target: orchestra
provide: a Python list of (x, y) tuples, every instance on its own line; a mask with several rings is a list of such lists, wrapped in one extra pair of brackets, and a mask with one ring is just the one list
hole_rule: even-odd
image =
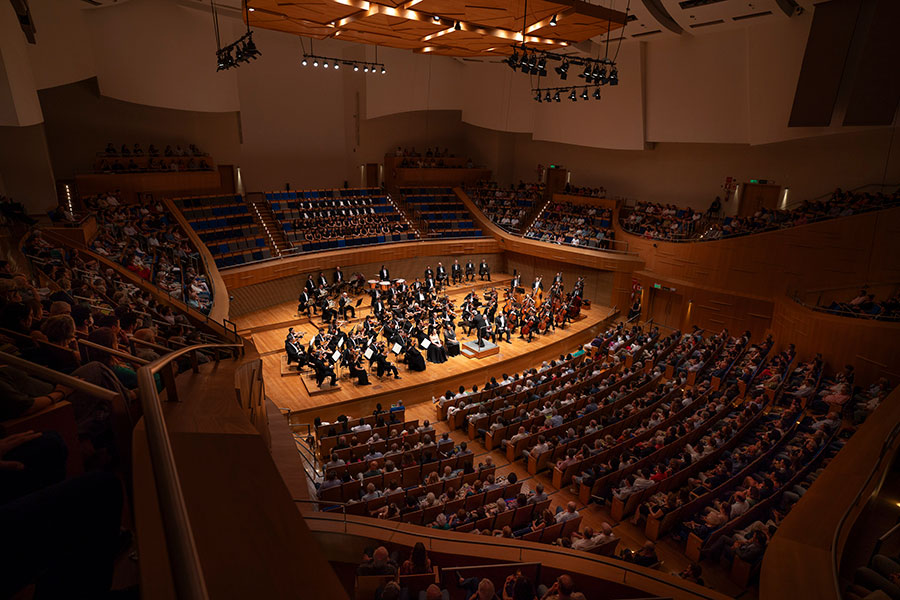
[[(390, 280), (388, 269), (382, 264), (377, 280), (368, 280), (371, 311), (346, 332), (341, 328), (357, 318), (357, 308), (363, 300), (355, 301), (349, 292), (362, 289), (367, 282), (362, 274), (354, 273), (349, 287), (338, 267), (329, 286), (324, 271), (315, 279), (309, 274), (298, 299), (298, 314), (321, 314), (323, 324), (305, 347), (299, 342), (304, 333), (297, 334), (290, 327), (285, 343), (288, 365), (296, 363), (298, 368), (309, 367), (314, 371), (316, 383), (321, 388), (327, 380), (335, 386), (338, 367), (359, 385), (369, 385), (369, 369), (373, 368), (379, 378), (388, 375), (400, 380), (399, 368), (389, 359), (391, 353), (411, 371), (425, 371), (428, 363), (442, 363), (460, 354), (460, 342), (457, 338), (457, 326), (468, 336), (474, 336), (479, 348), (484, 347), (486, 341), (511, 343), (513, 334), (530, 343), (538, 335), (543, 335), (564, 327), (578, 317), (583, 302), (584, 280), (579, 277), (571, 291), (565, 292), (561, 274), (557, 272), (547, 294), (541, 276), (536, 276), (528, 293), (521, 285), (521, 277), (516, 271), (510, 288), (470, 291), (457, 306), (443, 291), (452, 282), (475, 281), (475, 267), (470, 259), (463, 268), (455, 259), (449, 275), (441, 262), (435, 270), (426, 266), (422, 281)], [(482, 280), (490, 280), (490, 267), (483, 259), (477, 271)], [(336, 293), (336, 301), (329, 296)]]

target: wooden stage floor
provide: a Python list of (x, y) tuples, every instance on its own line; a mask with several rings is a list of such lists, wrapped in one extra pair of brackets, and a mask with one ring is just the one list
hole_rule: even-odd
[[(613, 309), (595, 304), (591, 310), (582, 311), (584, 318), (543, 336), (536, 335), (530, 344), (514, 336), (511, 343), (499, 342), (500, 353), (483, 359), (470, 359), (463, 356), (452, 357), (444, 364), (429, 363), (425, 372), (411, 372), (391, 357), (400, 370), (401, 380), (370, 374), (371, 386), (359, 386), (344, 376), (338, 389), (309, 396), (301, 378), (307, 374), (281, 376), (284, 339), (288, 326), (293, 326), (296, 332), (306, 332), (305, 341), (315, 334), (318, 317), (313, 317), (314, 322), (296, 317), (296, 303), (292, 302), (245, 315), (236, 319), (239, 332), (253, 340), (262, 357), (266, 393), (276, 406), (301, 413), (300, 417), (331, 419), (342, 413), (354, 415), (370, 413), (378, 402), (386, 406), (400, 399), (408, 406), (431, 400), (432, 396), (443, 394), (448, 389), (456, 390), (460, 385), (481, 387), (491, 376), (499, 377), (504, 373), (517, 372), (576, 349), (591, 340), (602, 329), (607, 318), (613, 314)], [(512, 277), (498, 274), (490, 285), (479, 281), (474, 284), (453, 286), (447, 293), (457, 305), (472, 288), (484, 289), (496, 285), (499, 292)], [(357, 313), (357, 318), (368, 313), (368, 297)], [(475, 339), (474, 335), (467, 337), (458, 326), (457, 333), (461, 342)]]

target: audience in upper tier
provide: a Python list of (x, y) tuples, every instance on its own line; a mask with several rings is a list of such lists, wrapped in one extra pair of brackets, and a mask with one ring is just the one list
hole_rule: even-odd
[(612, 210), (591, 204), (581, 204), (552, 202), (544, 210), (526, 233), (527, 237), (551, 243), (606, 249), (616, 249), (614, 242), (615, 236), (612, 226)]
[(526, 224), (527, 217), (535, 206), (539, 204), (543, 196), (543, 184), (528, 184), (521, 182), (516, 186), (511, 185), (507, 188), (503, 188), (497, 182), (484, 182), (477, 185), (468, 187), (466, 191), (471, 200), (475, 203), (490, 220), (502, 228), (513, 233), (521, 233)]
[(377, 213), (370, 198), (363, 197), (335, 200), (320, 200), (300, 202), (296, 206), (302, 218), (291, 221), (291, 229), (296, 234), (293, 239), (299, 243), (326, 240), (330, 240), (401, 233), (409, 229), (408, 224), (398, 219), (390, 219), (387, 213)]
[[(763, 208), (750, 217), (727, 217), (720, 221), (716, 219), (705, 219), (703, 214), (690, 208), (680, 208), (676, 206), (639, 202), (628, 216), (620, 215), (620, 223), (625, 230), (648, 238), (668, 240), (713, 240), (803, 225), (809, 223), (892, 207), (900, 203), (900, 189), (890, 193), (863, 193), (845, 192), (838, 188), (827, 201), (806, 201), (792, 210), (767, 209)], [(711, 217), (716, 216), (721, 209), (721, 200), (717, 197), (705, 215)]]
[(868, 286), (864, 286), (854, 298), (847, 302), (834, 301), (827, 306), (820, 307), (824, 310), (846, 316), (852, 316), (862, 318), (889, 319), (897, 319), (900, 315), (900, 290), (894, 291), (886, 300), (876, 301), (875, 294), (869, 293)]
[(193, 308), (207, 312), (211, 304), (211, 296), (205, 276), (199, 270), (199, 256), (178, 224), (174, 222), (161, 203), (124, 206), (115, 193), (109, 193), (85, 199), (86, 206), (96, 216), (100, 230), (91, 245), (92, 250), (117, 262), (143, 279), (153, 282), (165, 293), (184, 302)]
[(164, 158), (160, 158), (160, 152), (154, 144), (150, 144), (146, 155), (140, 143), (135, 143), (130, 147), (123, 143), (118, 151), (113, 143), (109, 143), (103, 153), (98, 153), (102, 158), (94, 164), (94, 171), (99, 172), (128, 173), (133, 172), (204, 171), (213, 170), (208, 161), (208, 154), (203, 152), (194, 144), (189, 144), (187, 151), (180, 144), (174, 147), (167, 145), (163, 153)]
[(577, 186), (572, 186), (571, 184), (567, 183), (564, 189), (564, 193), (570, 195), (599, 198), (606, 198), (606, 189), (602, 186), (596, 188)]

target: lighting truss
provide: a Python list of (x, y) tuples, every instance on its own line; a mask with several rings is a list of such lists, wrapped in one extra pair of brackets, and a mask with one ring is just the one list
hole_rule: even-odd
[(558, 62), (560, 65), (552, 68), (564, 82), (571, 71), (578, 72), (577, 77), (584, 79), (585, 83), (592, 85), (618, 85), (618, 72), (616, 62), (607, 57), (595, 59), (562, 54), (540, 49), (530, 48), (524, 44), (513, 46), (513, 53), (504, 61), (512, 70), (540, 77), (548, 74), (547, 64), (551, 62)]
[(590, 85), (581, 85), (557, 87), (533, 88), (534, 100), (539, 103), (561, 102), (562, 95), (564, 95), (573, 102), (577, 102), (579, 97), (583, 100), (589, 100), (591, 96), (596, 100), (601, 100), (600, 84), (593, 84), (593, 92), (589, 92)]
[(387, 72), (384, 64), (379, 62), (357, 61), (343, 59), (313, 54), (304, 52), (300, 62), (301, 66), (321, 67), (325, 69), (332, 68), (336, 70), (343, 68), (348, 68), (356, 72), (386, 74)]
[(216, 53), (217, 61), (217, 71), (228, 70), (239, 66), (244, 63), (248, 63), (260, 57), (261, 53), (253, 42), (252, 33), (249, 24), (249, 14), (246, 0), (242, 1), (242, 8), (245, 14), (245, 20), (247, 24), (247, 30), (239, 39), (226, 46), (222, 47), (221, 42), (217, 11), (215, 1), (211, 0), (211, 5), (217, 49)]

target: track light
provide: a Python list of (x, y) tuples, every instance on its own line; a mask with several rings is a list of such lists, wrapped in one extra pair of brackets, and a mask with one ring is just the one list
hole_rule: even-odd
[(386, 74), (386, 70), (384, 66), (382, 66), (380, 72), (382, 74)]
[(354, 62), (348, 61), (333, 57), (319, 56), (311, 54), (304, 54), (300, 64), (305, 66), (312, 62), (312, 67), (318, 67), (321, 60), (323, 68), (328, 69), (329, 65), (333, 66), (334, 70), (340, 70), (342, 65), (349, 68), (352, 67), (354, 72), (359, 72), (361, 68), (366, 73), (370, 72), (373, 74), (380, 71), (381, 75), (387, 73), (385, 65), (381, 63)]
[(600, 85), (604, 85), (608, 82), (607, 76), (607, 72), (606, 67), (602, 67), (600, 70), (598, 81)]
[(558, 90), (554, 95), (553, 100), (556, 102), (561, 102), (560, 94)]
[(314, 67), (318, 67), (319, 65), (318, 60), (314, 60), (313, 65)]
[(540, 104), (542, 101), (542, 95), (540, 90), (538, 90), (535, 97), (535, 101), (539, 102)]
[(568, 98), (574, 102), (577, 101), (577, 98), (575, 89), (573, 88)]
[(549, 91), (547, 91), (544, 100), (545, 102), (549, 102), (552, 100), (551, 95)]
[(581, 95), (581, 98), (585, 100), (588, 100), (589, 98), (587, 87), (585, 87)]
[(549, 24), (550, 24), (551, 27), (553, 27), (557, 26), (557, 16), (558, 15), (554, 14), (551, 19)]
[(596, 88), (593, 94), (593, 96), (596, 100), (600, 100), (601, 99), (601, 95), (599, 87), (597, 88)]
[(333, 69), (338, 70), (340, 67), (339, 63), (335, 62)]
[(364, 72), (367, 73), (369, 72), (369, 68), (367, 64), (365, 67), (364, 65)]
[(327, 69), (329, 66), (328, 62), (326, 61), (324, 61), (323, 64), (323, 68)]
[(586, 64), (583, 73), (578, 77), (581, 77), (587, 80), (590, 80), (591, 76), (591, 66), (590, 64)]
[(564, 59), (561, 65), (555, 68), (555, 70), (562, 80), (566, 80), (567, 76), (567, 72), (569, 68), (569, 61)]
[(216, 50), (217, 66), (217, 71), (225, 70), (234, 68), (245, 62), (249, 62), (258, 58), (262, 54), (255, 45), (252, 38), (252, 31), (249, 30), (237, 40), (229, 45)]
[(609, 78), (609, 84), (610, 86), (614, 86), (618, 85), (618, 73), (616, 68), (612, 68)]
[(356, 64), (353, 65), (353, 70), (356, 72), (360, 71), (359, 70), (359, 66)]
[(301, 61), (301, 65), (303, 66), (307, 66), (308, 64), (308, 62), (305, 57)]

